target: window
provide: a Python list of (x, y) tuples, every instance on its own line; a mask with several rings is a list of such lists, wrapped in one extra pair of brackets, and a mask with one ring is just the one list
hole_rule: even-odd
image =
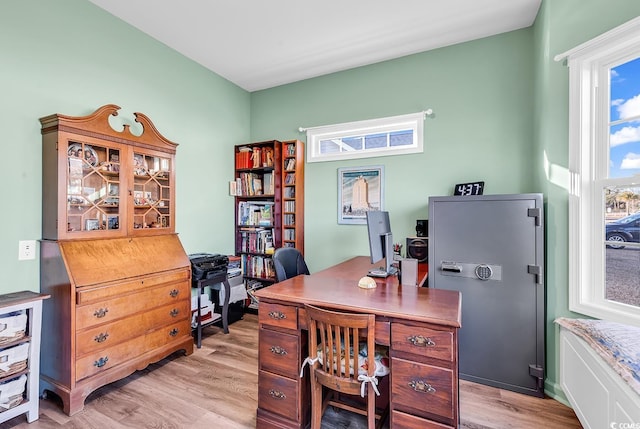
[(594, 317), (640, 326), (640, 18), (636, 18), (556, 58), (567, 58), (570, 71), (569, 167), (572, 177), (569, 202), (569, 242), (570, 310)]
[(332, 161), (342, 159), (354, 159), (393, 155), (417, 153), (423, 152), (423, 123), (425, 114), (430, 115), (430, 111), (412, 114), (310, 128), (306, 129), (308, 149), (307, 154), (307, 162), (313, 162)]

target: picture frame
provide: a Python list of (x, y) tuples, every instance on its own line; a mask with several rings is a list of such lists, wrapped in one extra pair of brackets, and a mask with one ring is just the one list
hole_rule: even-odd
[(109, 215), (107, 218), (107, 226), (108, 230), (119, 229), (119, 216), (115, 215)]
[(374, 210), (383, 210), (384, 206), (384, 165), (375, 165), (364, 167), (350, 167), (338, 168), (338, 224), (366, 224), (366, 212)]
[(85, 222), (85, 230), (88, 231), (99, 230), (100, 228), (100, 224), (99, 219), (86, 219)]

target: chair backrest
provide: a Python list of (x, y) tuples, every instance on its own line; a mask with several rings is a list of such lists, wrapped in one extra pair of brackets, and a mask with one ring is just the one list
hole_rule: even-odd
[(294, 248), (285, 247), (283, 248), (278, 248), (274, 253), (273, 259), (277, 282), (282, 281), (295, 276), (303, 274), (309, 274), (308, 268), (305, 262), (304, 258), (299, 250)]
[[(360, 340), (366, 338), (367, 352), (366, 376), (373, 376), (375, 371), (375, 315), (358, 313), (345, 313), (322, 309), (311, 305), (305, 305), (307, 317), (309, 337), (309, 356), (315, 358), (320, 350), (322, 357), (315, 368), (316, 375), (319, 382), (324, 385), (329, 385), (334, 391), (336, 385), (344, 386), (343, 393), (360, 394), (361, 383), (357, 378), (365, 369), (359, 367), (359, 346)], [(333, 383), (330, 378), (334, 378)]]

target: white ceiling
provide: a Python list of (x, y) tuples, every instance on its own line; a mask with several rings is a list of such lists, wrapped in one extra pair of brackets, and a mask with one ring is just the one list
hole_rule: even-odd
[(181, 0), (89, 0), (94, 4), (248, 91), (255, 91), (314, 77), (527, 27), (532, 25), (542, 0)]

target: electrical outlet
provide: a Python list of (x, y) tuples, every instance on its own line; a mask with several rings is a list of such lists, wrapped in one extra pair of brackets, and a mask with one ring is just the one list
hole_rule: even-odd
[(18, 260), (31, 260), (35, 259), (36, 247), (36, 240), (23, 240), (19, 242), (19, 253)]

